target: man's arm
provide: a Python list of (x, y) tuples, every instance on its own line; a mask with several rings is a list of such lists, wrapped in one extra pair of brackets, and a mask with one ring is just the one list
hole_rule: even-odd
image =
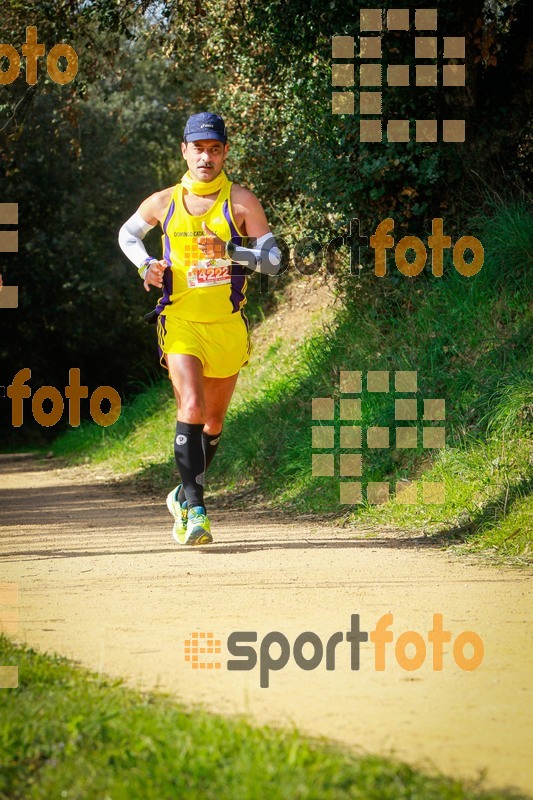
[(277, 275), (281, 262), (281, 254), (269, 227), (263, 207), (256, 196), (249, 190), (241, 186), (233, 186), (232, 191), (232, 203), (235, 214), (238, 218), (243, 220), (242, 225), (248, 237), (252, 238), (251, 247), (244, 247), (230, 243), (224, 243), (203, 224), (205, 236), (198, 238), (199, 248), (209, 257), (220, 257), (220, 252), (225, 252), (228, 258), (253, 270), (264, 274)]
[(144, 283), (144, 289), (148, 292), (151, 284), (161, 289), (164, 270), (169, 266), (164, 259), (160, 260), (150, 257), (142, 241), (146, 235), (156, 224), (162, 220), (172, 193), (172, 188), (154, 194), (142, 202), (138, 210), (122, 226), (119, 233), (119, 245), (127, 257), (135, 264)]

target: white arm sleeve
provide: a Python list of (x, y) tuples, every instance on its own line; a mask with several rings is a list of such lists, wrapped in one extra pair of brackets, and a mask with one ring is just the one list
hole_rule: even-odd
[(227, 253), (231, 260), (262, 274), (272, 275), (276, 275), (279, 270), (281, 262), (281, 253), (271, 232), (270, 231), (256, 240), (254, 248), (248, 248), (228, 243), (227, 248)]
[(123, 224), (120, 230), (118, 239), (120, 247), (124, 253), (135, 265), (139, 269), (145, 260), (150, 257), (145, 248), (142, 240), (146, 235), (155, 226), (146, 222), (138, 211)]

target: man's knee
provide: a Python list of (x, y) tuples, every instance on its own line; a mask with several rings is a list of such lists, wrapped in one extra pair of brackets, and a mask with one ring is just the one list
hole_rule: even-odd
[(212, 415), (206, 416), (204, 427), (204, 433), (211, 435), (214, 435), (221, 432), (224, 422), (224, 416), (216, 415)]
[(180, 396), (179, 413), (179, 417), (181, 421), (192, 423), (192, 424), (205, 422), (205, 404), (199, 396), (185, 394)]

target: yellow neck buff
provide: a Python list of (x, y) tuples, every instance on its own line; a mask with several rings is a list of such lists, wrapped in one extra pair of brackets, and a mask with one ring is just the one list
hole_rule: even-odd
[(190, 192), (196, 195), (208, 195), (219, 191), (228, 182), (228, 178), (223, 170), (216, 178), (209, 182), (197, 181), (194, 180), (189, 171), (181, 178), (181, 184)]

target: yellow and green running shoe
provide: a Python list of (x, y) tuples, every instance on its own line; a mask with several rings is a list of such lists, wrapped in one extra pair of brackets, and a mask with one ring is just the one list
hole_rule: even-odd
[(175, 521), (173, 526), (172, 535), (175, 541), (180, 544), (184, 544), (187, 522), (187, 500), (181, 505), (178, 499), (178, 495), (181, 488), (181, 483), (167, 495), (166, 502), (168, 508)]
[(211, 543), (213, 539), (210, 529), (210, 523), (204, 508), (200, 506), (188, 508), (188, 516), (187, 525), (185, 533), (185, 540), (180, 543), (194, 545)]
[(178, 499), (178, 495), (181, 488), (181, 483), (167, 495), (166, 502), (169, 511), (174, 518), (174, 524), (172, 532), (172, 536), (177, 543), (183, 545), (191, 545), (206, 544), (212, 542), (212, 536), (210, 530), (210, 523), (204, 508), (200, 506), (188, 509), (187, 501), (180, 503)]

